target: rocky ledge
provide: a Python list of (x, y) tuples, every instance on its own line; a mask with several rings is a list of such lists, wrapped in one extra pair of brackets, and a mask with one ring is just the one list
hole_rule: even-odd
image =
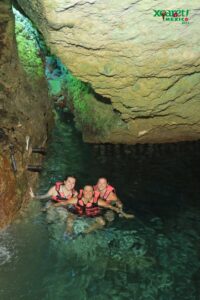
[[(159, 1), (126, 0), (122, 1), (92, 0), (34, 0), (30, 1), (22, 0), (17, 0), (22, 8), (43, 34), (46, 41), (52, 52), (56, 54), (73, 74), (84, 82), (90, 83), (95, 92), (104, 98), (102, 111), (110, 110), (109, 117), (116, 121), (107, 130), (97, 134), (89, 134), (83, 127), (84, 140), (92, 142), (105, 142), (134, 144), (200, 139), (200, 58), (199, 51), (200, 39), (198, 21), (200, 5), (198, 0), (183, 5), (175, 3), (171, 0), (166, 3)], [(91, 104), (95, 109), (95, 102), (101, 101), (98, 96)]]

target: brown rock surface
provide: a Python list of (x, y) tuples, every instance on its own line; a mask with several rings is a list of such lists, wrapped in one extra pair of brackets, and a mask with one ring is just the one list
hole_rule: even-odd
[[(11, 2), (7, 1), (1, 1), (0, 4), (0, 227), (4, 226), (10, 222), (10, 221), (28, 199), (27, 195), (28, 185), (33, 183), (38, 176), (30, 174), (26, 170), (27, 164), (36, 163), (40, 163), (41, 159), (39, 155), (31, 155), (30, 151), (26, 151), (26, 137), (30, 136), (30, 146), (43, 146), (47, 138), (47, 131), (48, 127), (51, 122), (51, 103), (48, 97), (47, 85), (43, 79), (37, 82), (29, 81), (20, 65), (17, 54), (14, 30), (14, 18), (11, 8)], [(14, 155), (18, 171), (14, 174), (10, 157), (10, 145), (13, 144)]]
[(16, 203), (15, 198), (16, 200), (16, 180), (10, 166), (10, 163), (6, 157), (2, 156), (0, 156), (0, 200), (1, 198), (0, 205), (0, 228), (4, 226), (6, 224), (12, 219), (13, 215), (17, 210)]

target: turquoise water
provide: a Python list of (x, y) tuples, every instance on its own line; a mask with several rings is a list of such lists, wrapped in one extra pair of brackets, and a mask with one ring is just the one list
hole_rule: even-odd
[[(61, 180), (66, 174), (75, 174), (78, 178), (78, 188), (87, 183), (94, 184), (99, 176), (106, 176), (115, 187), (128, 212), (134, 212), (137, 217), (133, 220), (126, 220), (118, 218), (104, 229), (85, 236), (79, 236), (73, 240), (65, 240), (63, 236), (65, 225), (65, 211), (61, 209), (51, 211), (47, 214), (41, 212), (41, 208), (45, 205), (45, 201), (32, 201), (23, 217), (18, 218), (12, 226), (0, 233), (0, 300), (34, 299), (71, 300), (105, 300), (109, 299), (120, 300), (128, 299), (141, 300), (145, 299), (150, 300), (196, 300), (200, 299), (200, 206), (199, 202), (200, 186), (199, 154), (200, 146), (199, 142), (164, 145), (139, 145), (135, 146), (89, 145), (83, 143), (79, 134), (74, 128), (69, 116), (63, 114), (61, 119), (57, 118), (57, 123), (48, 146), (48, 152), (44, 164), (44, 170), (40, 177), (38, 192), (43, 193), (57, 180)], [(76, 229), (85, 225), (84, 221), (77, 221), (75, 225)]]

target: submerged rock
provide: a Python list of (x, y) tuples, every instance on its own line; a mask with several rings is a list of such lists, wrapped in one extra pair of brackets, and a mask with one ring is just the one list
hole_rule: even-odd
[[(64, 248), (66, 248), (66, 244), (69, 244), (69, 242), (76, 243), (75, 250), (77, 255), (84, 257), (85, 254), (87, 260), (88, 251), (96, 252), (95, 256), (102, 256), (101, 251), (98, 251), (98, 249), (106, 250), (113, 258), (114, 261), (120, 262), (125, 259), (130, 268), (132, 263), (135, 268), (141, 268), (140, 263), (142, 263), (142, 260), (147, 260), (143, 266), (144, 268), (154, 263), (154, 261), (146, 257), (147, 251), (145, 240), (140, 236), (136, 230), (129, 230), (117, 229), (111, 226), (107, 226), (101, 230), (97, 230), (92, 233), (88, 234), (83, 234), (84, 232), (95, 220), (94, 218), (83, 218), (85, 217), (78, 218), (74, 221), (73, 234), (69, 240), (65, 239), (65, 235), (66, 223), (68, 216), (68, 211), (64, 208), (60, 207), (56, 208), (52, 206), (47, 210), (46, 222), (47, 221), (49, 233), (52, 241), (55, 245), (60, 247), (60, 242), (63, 242)], [(128, 256), (124, 255), (127, 254)]]
[[(71, 1), (32, 0), (30, 3), (24, 0), (17, 1), (43, 34), (46, 42), (50, 48), (62, 61), (74, 75), (84, 82), (89, 83), (95, 92), (89, 104), (88, 113), (90, 117), (94, 118), (92, 127), (98, 126), (98, 131), (90, 130), (87, 123), (82, 122), (82, 128), (84, 139), (90, 142), (134, 143), (165, 142), (199, 139), (200, 135), (200, 123), (199, 119), (200, 107), (199, 95), (200, 81), (200, 67), (198, 17), (199, 2), (195, 0), (186, 7), (177, 6), (171, 0), (167, 7), (163, 5), (163, 1), (132, 1), (128, 0), (122, 1), (69, 0)], [(170, 9), (181, 15), (180, 20), (171, 16), (169, 21), (168, 10), (164, 16), (158, 10)], [(113, 120), (105, 126), (103, 117), (106, 112), (106, 119)]]

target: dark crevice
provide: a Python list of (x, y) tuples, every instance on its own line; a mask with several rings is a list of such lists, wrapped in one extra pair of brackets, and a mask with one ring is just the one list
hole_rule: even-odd
[(83, 6), (89, 4), (89, 5), (93, 5), (95, 3), (88, 2), (84, 2), (86, 3), (77, 3), (70, 5), (69, 5), (66, 7), (64, 7), (60, 9), (56, 9), (56, 12), (60, 13), (61, 11), (61, 13), (65, 11), (75, 7), (78, 6)]
[(97, 100), (105, 104), (107, 104), (111, 105), (112, 103), (110, 98), (103, 96), (100, 94), (98, 94), (90, 85), (89, 91), (90, 89), (90, 92), (94, 95)]
[(30, 20), (29, 16), (28, 16), (22, 8), (18, 3), (17, 0), (12, 0), (12, 4), (14, 8), (18, 11), (24, 16)]

